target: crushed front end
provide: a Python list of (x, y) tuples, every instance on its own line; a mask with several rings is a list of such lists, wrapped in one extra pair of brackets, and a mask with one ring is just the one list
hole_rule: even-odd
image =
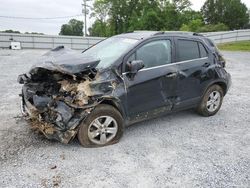
[(77, 131), (76, 129), (79, 124), (90, 112), (92, 107), (94, 107), (98, 101), (92, 101), (92, 99), (87, 96), (89, 94), (84, 91), (88, 90), (88, 86), (89, 78), (79, 80), (75, 80), (65, 75), (60, 75), (60, 73), (51, 73), (44, 70), (37, 70), (42, 74), (35, 78), (33, 76), (24, 82), (24, 85), (22, 91), (22, 106), (21, 104), (22, 111), (25, 116), (31, 124), (33, 128), (39, 129), (47, 138), (51, 139), (55, 139), (60, 141), (64, 143), (68, 143), (75, 135)]
[(95, 60), (85, 59), (81, 57), (72, 58), (72, 51), (68, 52), (64, 48), (49, 52), (43, 57), (43, 61), (34, 66), (27, 74), (19, 75), (18, 82), (23, 85), (21, 96), (22, 100), (21, 109), (24, 116), (34, 129), (36, 129), (43, 133), (47, 138), (57, 140), (63, 143), (67, 143), (74, 138), (78, 130), (78, 126), (102, 100), (103, 93), (112, 93), (112, 83), (108, 82), (110, 85), (105, 86), (106, 91), (101, 91), (104, 89), (98, 87), (94, 84), (98, 76), (98, 72), (95, 68), (99, 61)]

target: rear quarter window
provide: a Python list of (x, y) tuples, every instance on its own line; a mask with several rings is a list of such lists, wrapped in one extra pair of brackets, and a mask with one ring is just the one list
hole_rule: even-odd
[(207, 43), (212, 47), (216, 47), (212, 40), (211, 40), (208, 38), (206, 38)]
[(208, 53), (206, 49), (203, 44), (199, 42), (200, 56), (201, 58), (208, 57)]

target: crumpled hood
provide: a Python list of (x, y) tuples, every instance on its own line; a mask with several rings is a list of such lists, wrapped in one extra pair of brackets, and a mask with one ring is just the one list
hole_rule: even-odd
[(94, 57), (90, 57), (92, 56), (87, 57), (82, 53), (74, 51), (68, 48), (62, 47), (64, 46), (60, 46), (43, 55), (32, 68), (31, 67), (30, 73), (34, 72), (38, 69), (43, 68), (41, 69), (46, 69), (52, 71), (56, 71), (67, 74), (72, 75), (79, 73), (85, 72), (85, 71), (96, 68), (100, 61), (101, 60)]

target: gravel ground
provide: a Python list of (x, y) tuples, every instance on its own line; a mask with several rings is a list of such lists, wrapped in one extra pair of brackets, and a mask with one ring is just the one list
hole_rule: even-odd
[(192, 110), (178, 113), (134, 125), (126, 129), (124, 136), (118, 144), (104, 148), (92, 149), (82, 148), (77, 141), (64, 145), (60, 143), (46, 140), (43, 136), (37, 134), (30, 130), (26, 122), (20, 117), (18, 96), (21, 86), (16, 83), (17, 76), (21, 73), (26, 72), (30, 67), (35, 58), (45, 52), (40, 50), (11, 51), (6, 50), (0, 50), (0, 138), (0, 187), (102, 187), (196, 187), (250, 187), (250, 85), (250, 53), (236, 52), (223, 52), (228, 61), (227, 67), (233, 78), (233, 85), (225, 100), (221, 110), (215, 117), (205, 118), (196, 115)]

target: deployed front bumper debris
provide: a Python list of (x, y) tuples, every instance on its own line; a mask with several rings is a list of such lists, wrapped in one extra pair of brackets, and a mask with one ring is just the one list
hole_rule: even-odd
[(111, 95), (115, 88), (115, 80), (114, 78), (108, 81), (105, 76), (105, 81), (101, 81), (102, 76), (100, 76), (98, 71), (94, 68), (98, 65), (99, 60), (84, 57), (70, 50), (60, 47), (44, 55), (40, 61), (27, 74), (19, 75), (18, 82), (23, 85), (21, 97), (22, 97), (22, 102), (21, 109), (23, 114), (33, 127), (41, 132), (49, 139), (54, 139), (63, 143), (67, 143), (74, 138), (78, 130), (78, 126), (91, 112), (95, 106), (102, 102), (105, 96)]

